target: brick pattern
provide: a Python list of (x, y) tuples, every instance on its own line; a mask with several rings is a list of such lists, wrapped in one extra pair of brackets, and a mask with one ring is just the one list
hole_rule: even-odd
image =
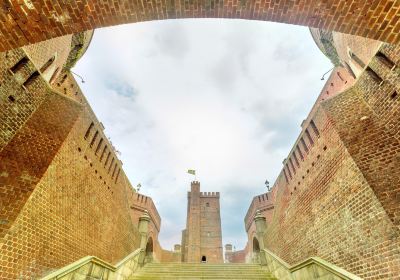
[[(104, 134), (104, 128), (92, 111), (74, 79), (70, 74), (61, 72), (59, 77), (55, 79), (51, 87), (43, 75), (33, 75), (50, 54), (46, 50), (69, 48), (71, 43), (61, 40), (49, 41), (39, 47), (30, 47), (30, 56), (25, 49), (18, 49), (5, 53), (1, 53), (0, 66), (1, 79), (0, 84), (0, 174), (0, 279), (37, 279), (53, 270), (66, 265), (88, 255), (94, 255), (114, 264), (139, 247), (140, 238), (133, 206), (148, 210), (152, 218), (150, 234), (154, 241), (154, 252), (161, 256), (161, 249), (157, 239), (161, 221), (154, 204), (133, 202), (128, 199), (136, 195), (123, 170), (114, 147)], [(9, 100), (10, 93), (16, 100)], [(40, 49), (46, 49), (41, 56)]]
[[(400, 138), (395, 136), (399, 132), (400, 110), (400, 103), (397, 94), (400, 90), (400, 76), (399, 71), (386, 65), (376, 56), (368, 66), (382, 78), (382, 82), (374, 81), (372, 77), (365, 72), (354, 90), (359, 93), (350, 99), (347, 95), (338, 96), (334, 102), (328, 102), (326, 106), (329, 111), (331, 119), (335, 122), (337, 130), (350, 153), (385, 209), (393, 223), (400, 228), (400, 199), (398, 195), (400, 191)], [(384, 46), (379, 50), (395, 65), (399, 65), (400, 47)], [(352, 127), (353, 133), (348, 134), (348, 127)]]
[(309, 0), (296, 1), (288, 0), (279, 1), (271, 0), (260, 1), (256, 0), (245, 1), (241, 0), (226, 1), (192, 0), (187, 1), (179, 0), (158, 1), (154, 0), (145, 2), (113, 0), (76, 1), (28, 1), (6, 0), (0, 10), (0, 51), (3, 51), (61, 36), (101, 27), (121, 24), (154, 20), (181, 18), (234, 18), (260, 20), (279, 22), (309, 26), (367, 37), (391, 43), (396, 43), (400, 41), (400, 22), (399, 18), (400, 5), (399, 1), (361, 0), (354, 0), (350, 2), (343, 0), (333, 0), (329, 1)]
[[(273, 196), (275, 209), (273, 219), (268, 224), (265, 239), (266, 246), (291, 265), (312, 256), (318, 256), (365, 279), (396, 279), (400, 276), (399, 201), (400, 184), (399, 171), (399, 104), (397, 95), (399, 83), (399, 71), (388, 62), (378, 53), (382, 53), (396, 65), (399, 65), (399, 47), (384, 44), (377, 54), (365, 68), (373, 71), (364, 71), (354, 86), (339, 94), (320, 103), (304, 124), (302, 134), (285, 163), (284, 168), (274, 185)], [(293, 154), (302, 137), (308, 149), (299, 144), (303, 157), (297, 166), (294, 159)], [(317, 128), (317, 132), (311, 127), (311, 119)], [(310, 139), (304, 132), (308, 128)]]

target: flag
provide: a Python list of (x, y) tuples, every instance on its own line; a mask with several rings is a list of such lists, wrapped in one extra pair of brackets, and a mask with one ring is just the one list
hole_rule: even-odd
[(186, 172), (193, 175), (195, 175), (195, 170), (190, 170), (190, 169)]

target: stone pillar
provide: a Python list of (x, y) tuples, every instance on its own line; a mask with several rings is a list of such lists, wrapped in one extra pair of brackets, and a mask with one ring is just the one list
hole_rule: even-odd
[(259, 243), (260, 249), (260, 253), (259, 253), (261, 265), (265, 265), (267, 264), (264, 249), (265, 249), (264, 242), (264, 233), (266, 229), (266, 218), (263, 216), (262, 216), (260, 211), (258, 209), (254, 218), (255, 223), (256, 227), (256, 235)]
[(140, 247), (141, 251), (139, 257), (139, 263), (140, 265), (144, 265), (145, 258), (146, 254), (146, 248), (148, 236), (148, 229), (151, 219), (146, 209), (143, 214), (139, 219), (139, 232), (141, 237), (140, 242)]

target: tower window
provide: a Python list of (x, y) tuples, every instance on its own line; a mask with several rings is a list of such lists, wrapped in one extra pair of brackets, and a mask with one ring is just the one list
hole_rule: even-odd
[(29, 78), (23, 83), (23, 86), (27, 87), (33, 83), (40, 75), (38, 71), (35, 71), (35, 72), (31, 74)]
[(394, 69), (395, 65), (395, 63), (389, 59), (386, 55), (379, 51), (378, 52), (376, 55), (376, 56), (379, 60), (381, 62), (390, 69)]
[(48, 69), (55, 60), (55, 56), (54, 56), (48, 60), (40, 69), (40, 72), (43, 73)]
[(383, 82), (383, 79), (373, 70), (369, 67), (367, 67), (366, 71), (369, 75), (375, 82), (379, 83), (379, 84)]
[(14, 74), (23, 68), (29, 61), (30, 60), (26, 57), (24, 57), (19, 61), (11, 68), (10, 67), (11, 72), (15, 73)]

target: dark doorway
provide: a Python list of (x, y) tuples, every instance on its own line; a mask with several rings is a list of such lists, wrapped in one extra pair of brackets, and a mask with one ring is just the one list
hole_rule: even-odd
[(254, 237), (253, 242), (253, 251), (254, 253), (258, 253), (260, 252), (260, 248), (259, 243), (256, 237)]
[(202, 263), (206, 263), (206, 256), (202, 256), (201, 261)]
[(260, 253), (260, 247), (258, 239), (255, 236), (253, 239), (253, 245), (252, 262), (255, 263), (260, 263), (259, 255)]
[(146, 253), (145, 258), (145, 262), (148, 263), (153, 261), (153, 239), (150, 237), (147, 242), (145, 251)]

